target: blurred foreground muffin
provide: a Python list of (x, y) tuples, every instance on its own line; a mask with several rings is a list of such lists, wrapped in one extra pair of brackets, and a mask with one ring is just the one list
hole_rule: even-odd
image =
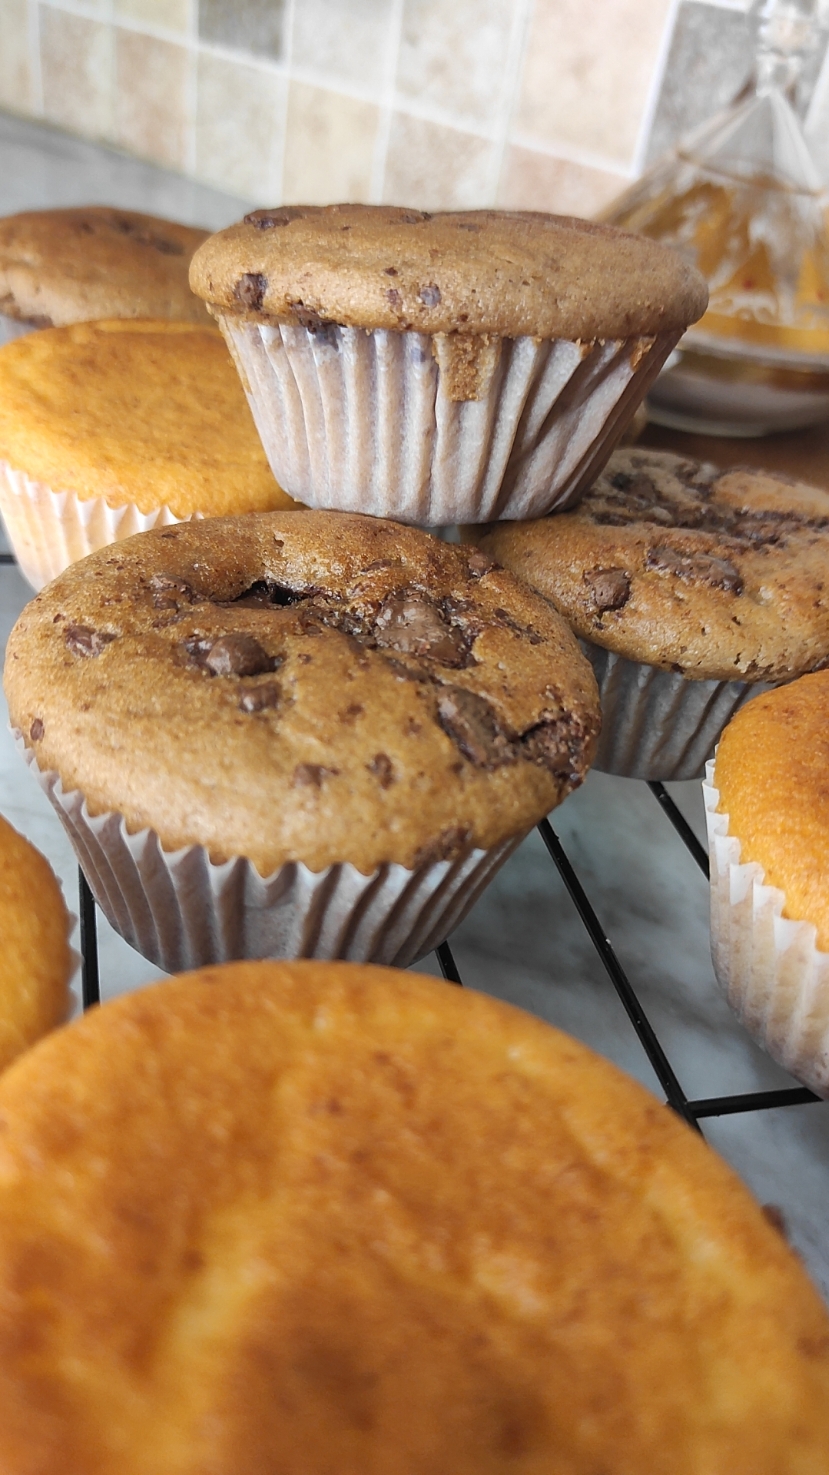
[(45, 330), (0, 349), (0, 510), (21, 569), (36, 590), (73, 562), (94, 550), (153, 526), (196, 517), (294, 506), (273, 479), (226, 347), (212, 328), (174, 322), (113, 320)]
[(13, 721), (75, 846), (96, 898), (116, 928), (143, 954), (168, 970), (237, 957), (336, 956), (406, 965), (443, 941), (528, 830), (582, 781), (595, 744), (599, 716), (595, 677), (565, 623), (546, 602), (483, 555), (379, 519), (304, 511), (193, 522), (140, 535), (67, 570), (24, 610), (9, 640), (4, 680)]
[(652, 780), (699, 778), (723, 728), (736, 709), (759, 691), (814, 669), (829, 657), (829, 493), (768, 472), (738, 468), (725, 471), (665, 452), (628, 448), (618, 450), (576, 510), (536, 522), (494, 526), (482, 536), (470, 529), (482, 548), (546, 596), (574, 628), (595, 670), (602, 699), (602, 733), (594, 766), (609, 772)]
[(47, 1032), (65, 1021), (72, 1003), (69, 986), (76, 960), (68, 941), (73, 924), (65, 905), (61, 888), (46, 859), (0, 815), (0, 1070)]
[(648, 1092), (577, 1042), (506, 1004), (417, 975), (343, 964), (258, 964), (204, 970), (108, 1002), (37, 1048), (0, 1081), (0, 1467), (56, 1475), (490, 1475), (825, 1475), (829, 1433), (829, 1318), (798, 1261), (729, 1168)]
[(104, 318), (165, 318), (204, 323), (204, 308), (189, 288), (188, 273), (191, 256), (208, 235), (206, 231), (139, 213), (101, 205), (24, 212), (0, 219), (0, 344), (36, 329)]
[(585, 221), (530, 212), (484, 210), (435, 214), (387, 206), (337, 205), (259, 210), (205, 242), (192, 261), (190, 283), (214, 313), (231, 347), (275, 475), (292, 495), (313, 506), (367, 512), (426, 526), (536, 516), (574, 501), (603, 464), (684, 328), (703, 313), (708, 296), (703, 279), (674, 253), (648, 240)]
[(829, 730), (829, 671), (821, 671), (758, 697), (732, 720), (723, 734), (704, 787), (711, 859), (712, 951), (716, 974), (740, 1020), (776, 1060), (819, 1094), (829, 1096)]

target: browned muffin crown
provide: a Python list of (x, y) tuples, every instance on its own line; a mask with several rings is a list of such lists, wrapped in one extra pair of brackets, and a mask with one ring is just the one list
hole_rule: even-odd
[(83, 207), (25, 212), (0, 219), (0, 312), (43, 328), (105, 318), (167, 318), (205, 323), (204, 308), (188, 286), (188, 262), (208, 232), (152, 216), (105, 206)]
[(684, 328), (703, 314), (708, 298), (704, 280), (674, 252), (650, 240), (588, 221), (531, 212), (485, 210), (434, 214), (388, 206), (338, 205), (322, 207), (300, 206), (255, 211), (242, 222), (211, 237), (194, 256), (190, 278), (194, 292), (221, 311), (317, 326), (330, 321), (359, 328), (570, 339), (622, 338)]
[(774, 473), (738, 468), (725, 471), (665, 452), (627, 448), (618, 450), (575, 510), (530, 523), (495, 524), (480, 538), (481, 546), (552, 601), (578, 635), (629, 659), (677, 671), (690, 678), (751, 681), (780, 681), (816, 668), (829, 657), (829, 492), (790, 481)]
[(593, 750), (599, 721), (595, 679), (572, 634), (550, 605), (481, 554), (378, 519), (317, 511), (209, 519), (138, 535), (67, 570), (26, 608), (9, 641), (5, 678), (13, 719), (35, 751), (40, 768), (57, 770), (65, 788), (82, 790), (93, 813), (114, 810), (124, 815), (131, 831), (152, 827), (166, 849), (202, 843), (215, 859), (247, 855), (264, 875), (294, 859), (315, 869), (348, 860), (368, 875), (381, 863), (450, 858), (525, 832), (582, 779)]

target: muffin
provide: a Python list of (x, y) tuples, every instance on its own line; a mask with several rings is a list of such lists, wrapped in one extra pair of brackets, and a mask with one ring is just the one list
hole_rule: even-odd
[(93, 892), (115, 928), (144, 955), (168, 970), (237, 957), (333, 956), (406, 965), (443, 941), (526, 832), (582, 780), (594, 747), (599, 717), (595, 680), (568, 627), (546, 602), (482, 555), (385, 521), (346, 514), (293, 512), (208, 520), (147, 532), (68, 569), (25, 609), (9, 640), (5, 677), (11, 717), (69, 834)]
[(291, 494), (308, 505), (372, 513), (427, 526), (535, 516), (574, 501), (603, 464), (684, 328), (702, 314), (708, 297), (703, 279), (676, 254), (649, 241), (589, 222), (528, 212), (477, 211), (436, 214), (385, 206), (342, 205), (259, 210), (205, 242), (191, 262), (190, 285), (210, 306), (231, 347), (274, 473)]
[(577, 510), (534, 523), (498, 525), (477, 538), (481, 547), (551, 600), (577, 633), (597, 675), (602, 701), (602, 734), (594, 765), (608, 772), (652, 780), (699, 778), (726, 722), (750, 696), (820, 666), (829, 656), (829, 595), (826, 572), (829, 555), (829, 493), (768, 472), (736, 468), (725, 471), (668, 453), (630, 448), (617, 450)]
[(24, 212), (0, 219), (0, 344), (36, 329), (102, 318), (166, 318), (205, 323), (205, 309), (189, 289), (188, 272), (191, 255), (207, 236), (205, 231), (139, 213), (102, 206)]
[(21, 570), (37, 590), (79, 557), (142, 530), (194, 517), (295, 506), (273, 479), (224, 343), (212, 328), (174, 322), (112, 320), (51, 329), (20, 339), (0, 350), (0, 511)]
[(72, 1001), (69, 986), (77, 962), (68, 941), (73, 924), (65, 905), (60, 886), (45, 858), (0, 815), (0, 1014), (0, 1070), (4, 1070), (21, 1052), (67, 1018)]
[(413, 974), (342, 964), (243, 964), (194, 973), (108, 1002), (37, 1048), (0, 1082), (0, 1466), (39, 1474), (318, 1475), (530, 1475), (824, 1475), (829, 1444), (829, 1319), (797, 1259), (729, 1168), (645, 1090), (573, 1039), (501, 1002)]
[(825, 777), (829, 771), (829, 671), (820, 671), (765, 694), (738, 713), (723, 734), (704, 786), (711, 864), (712, 952), (716, 974), (741, 1022), (776, 1060), (820, 1095), (829, 1098), (829, 794)]

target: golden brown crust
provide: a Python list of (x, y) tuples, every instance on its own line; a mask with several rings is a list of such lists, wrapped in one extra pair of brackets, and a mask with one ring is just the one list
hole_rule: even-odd
[(810, 922), (817, 928), (817, 947), (829, 953), (829, 726), (829, 671), (821, 671), (759, 696), (739, 712), (724, 731), (717, 751), (714, 782), (720, 793), (719, 809), (729, 814), (729, 832), (741, 842), (741, 863), (756, 862), (764, 868), (765, 883), (785, 892), (784, 915), (794, 920)]
[(0, 1083), (0, 1468), (50, 1475), (413, 1475), (598, 1475), (824, 1475), (829, 1444), (829, 1321), (795, 1256), (725, 1164), (647, 1092), (576, 1042), (502, 1003), (412, 974), (340, 964), (246, 963), (194, 973), (102, 1006), (16, 1064)]
[(83, 500), (101, 496), (111, 508), (132, 504), (146, 514), (165, 504), (177, 518), (297, 506), (273, 478), (230, 356), (220, 336), (210, 328), (175, 322), (110, 320), (47, 330), (22, 337), (0, 349), (0, 458), (57, 491), (70, 490)]
[(208, 232), (151, 216), (105, 206), (84, 207), (25, 212), (0, 219), (0, 312), (44, 328), (103, 318), (169, 318), (205, 324), (204, 307), (188, 286), (189, 260)]
[(45, 769), (57, 769), (65, 787), (83, 791), (93, 813), (119, 810), (131, 831), (151, 826), (167, 849), (200, 842), (217, 858), (244, 854), (265, 874), (291, 859), (315, 869), (348, 860), (368, 875), (381, 863), (448, 858), (526, 831), (582, 779), (596, 742), (598, 705), (594, 676), (567, 627), (546, 602), (484, 558), (407, 528), (366, 516), (300, 511), (206, 521), (138, 535), (67, 570), (26, 608), (9, 640), (5, 680), (13, 717)]
[(781, 681), (815, 668), (829, 656), (829, 492), (787, 480), (774, 473), (738, 468), (725, 471), (672, 454), (631, 447), (618, 450), (575, 510), (535, 522), (494, 525), (481, 536), (471, 527), (467, 535), (551, 600), (580, 636), (630, 659), (673, 670), (693, 679)]
[(65, 1020), (70, 1006), (69, 981), (74, 967), (69, 944), (70, 920), (59, 884), (45, 858), (0, 815), (0, 1070), (47, 1032)]
[(194, 256), (189, 279), (195, 292), (221, 311), (300, 323), (313, 328), (327, 321), (363, 328), (414, 329), (428, 333), (577, 339), (620, 338), (683, 328), (703, 313), (708, 297), (703, 279), (676, 254), (654, 242), (590, 222), (538, 213), (486, 210), (435, 214), (386, 206), (337, 205), (256, 210), (242, 222), (211, 237)]

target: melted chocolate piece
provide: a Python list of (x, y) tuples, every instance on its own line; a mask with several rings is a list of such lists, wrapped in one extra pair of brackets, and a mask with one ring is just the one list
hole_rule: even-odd
[(249, 713), (253, 713), (278, 707), (280, 700), (280, 689), (276, 683), (262, 683), (243, 691), (238, 700), (238, 706), (240, 710)]
[(45, 732), (45, 727), (43, 721), (39, 718), (35, 718), (32, 723), (30, 729), (30, 739), (34, 742), (40, 741), (43, 737)]
[(234, 286), (234, 295), (237, 301), (243, 306), (250, 309), (257, 309), (261, 307), (268, 285), (267, 277), (259, 273), (244, 273)]
[(497, 563), (482, 550), (476, 548), (468, 555), (468, 569), (470, 577), (477, 580), (483, 577), (492, 570), (498, 567)]
[(743, 581), (737, 568), (727, 559), (703, 552), (690, 555), (680, 553), (668, 546), (658, 546), (648, 551), (645, 562), (647, 568), (673, 575), (690, 583), (703, 582), (710, 587), (737, 594), (742, 593)]
[(191, 604), (196, 602), (197, 597), (191, 586), (185, 580), (172, 578), (159, 574), (154, 574), (149, 581), (153, 606), (158, 609), (176, 609), (181, 602)]
[(467, 664), (469, 652), (469, 641), (458, 627), (450, 625), (436, 604), (427, 596), (415, 590), (405, 590), (386, 598), (374, 623), (374, 637), (379, 648), (392, 648), (405, 654), (429, 657), (444, 665), (460, 668)]
[(316, 337), (321, 339), (333, 347), (338, 347), (337, 324), (331, 320), (325, 319), (314, 309), (306, 306), (302, 301), (298, 300), (290, 304), (292, 316), (298, 325), (304, 328)]
[(254, 637), (243, 633), (231, 633), (220, 637), (212, 643), (204, 657), (204, 666), (216, 676), (233, 676), (244, 677), (257, 675), (274, 669), (274, 661)]
[(414, 857), (415, 867), (442, 861), (451, 861), (461, 858), (468, 849), (472, 832), (468, 827), (454, 826), (446, 828), (436, 837), (419, 848)]
[(296, 765), (292, 778), (292, 785), (296, 787), (308, 787), (321, 788), (324, 781), (328, 776), (337, 776), (339, 770), (321, 765), (306, 763)]
[(439, 724), (460, 750), (475, 766), (490, 769), (513, 762), (515, 758), (511, 737), (503, 728), (493, 707), (486, 699), (463, 688), (450, 686), (441, 686), (438, 701), (437, 715)]
[(302, 212), (297, 209), (288, 207), (279, 209), (263, 209), (250, 212), (243, 217), (244, 223), (251, 225), (260, 230), (267, 230), (286, 226)]
[(268, 579), (258, 580), (229, 603), (231, 605), (252, 608), (290, 607), (299, 604), (316, 592), (315, 590), (295, 590)]
[(384, 790), (393, 783), (395, 778), (393, 764), (387, 754), (379, 751), (366, 766), (371, 773), (377, 778), (380, 785)]
[(64, 638), (67, 648), (74, 654), (81, 657), (91, 658), (99, 656), (105, 648), (109, 644), (117, 638), (113, 633), (98, 631), (89, 627), (71, 624), (64, 630)]
[(630, 596), (630, 578), (623, 569), (616, 567), (610, 568), (598, 568), (585, 571), (583, 577), (590, 589), (595, 607), (598, 612), (618, 610), (626, 604)]

